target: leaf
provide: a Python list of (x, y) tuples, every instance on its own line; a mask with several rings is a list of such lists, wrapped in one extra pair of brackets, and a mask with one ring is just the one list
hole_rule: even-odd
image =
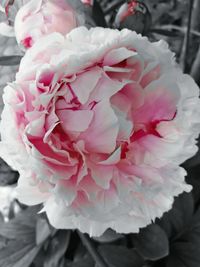
[(66, 261), (64, 257), (59, 264), (59, 265), (55, 267), (66, 267)]
[(14, 171), (1, 159), (0, 160), (0, 186), (2, 186), (11, 185), (16, 183), (18, 178), (18, 173)]
[(7, 223), (0, 224), (0, 238), (4, 238), (5, 245), (0, 246), (0, 267), (28, 267), (32, 262), (36, 256), (39, 251), (41, 247), (36, 245), (35, 241), (36, 211), (38, 209), (34, 208), (29, 208), (19, 213), (15, 218), (11, 220)]
[(156, 224), (152, 224), (142, 229), (139, 234), (135, 235), (134, 236), (133, 240), (135, 247), (140, 255), (141, 255), (146, 259), (153, 260), (157, 260), (167, 256), (169, 253), (169, 244), (167, 236), (163, 229), (158, 225)]
[(190, 221), (190, 222), (185, 229), (172, 239), (171, 249), (171, 253), (169, 256), (166, 261), (166, 266), (169, 267), (199, 267), (200, 259), (200, 207), (199, 207)]
[(40, 216), (37, 220), (36, 227), (36, 244), (39, 245), (45, 241), (50, 235), (51, 234), (51, 230), (49, 225), (46, 219), (44, 218), (40, 218)]
[(77, 261), (75, 261), (67, 263), (66, 267), (94, 267), (94, 262), (90, 256), (89, 255), (85, 255), (87, 256)]
[(20, 224), (14, 219), (8, 222), (9, 223), (4, 223), (4, 224), (0, 226), (0, 235), (5, 237), (9, 239), (16, 239), (20, 241), (21, 240), (34, 240), (35, 236), (35, 229), (31, 227)]
[(158, 222), (160, 226), (164, 229), (167, 234), (169, 238), (173, 237), (184, 230), (190, 223), (191, 222), (194, 210), (194, 203), (192, 195), (192, 193), (184, 193), (180, 195), (180, 196), (176, 198), (172, 208), (169, 212), (165, 213), (161, 220)]
[(196, 243), (186, 242), (177, 242), (172, 246), (171, 251), (172, 249), (172, 256), (169, 257), (167, 261), (166, 267), (199, 267), (200, 259), (200, 242)]
[(189, 266), (185, 266), (185, 264), (180, 260), (182, 259), (180, 259), (175, 255), (170, 255), (170, 258), (167, 259), (166, 264), (165, 266), (168, 267), (191, 267)]
[(179, 37), (180, 39), (180, 36), (184, 36), (182, 35), (184, 34), (179, 31), (175, 31), (163, 29), (154, 28), (156, 29), (151, 29), (151, 32), (154, 33), (161, 35), (167, 36), (170, 37), (177, 37), (175, 38)]
[(41, 207), (40, 205), (36, 205), (36, 206), (29, 207), (25, 209), (16, 215), (15, 220), (17, 220), (17, 222), (23, 225), (25, 225), (31, 227), (35, 229), (36, 222), (38, 214), (38, 213), (41, 209)]
[(4, 217), (2, 213), (0, 211), (0, 224), (4, 222)]
[[(1, 114), (4, 105), (2, 100), (3, 88), (6, 86), (7, 82), (10, 82), (14, 80), (15, 79), (15, 75), (18, 68), (18, 66), (0, 66), (0, 111)], [(21, 52), (18, 45), (17, 46), (16, 38), (9, 38), (2, 36), (0, 36), (0, 56), (13, 55), (20, 55)], [(15, 183), (18, 180), (14, 179), (14, 181), (13, 183), (11, 178), (11, 183), (7, 183), (7, 181), (9, 181), (10, 178), (8, 174), (7, 177), (8, 179), (3, 181), (5, 181), (5, 184), (11, 184)], [(12, 175), (15, 172), (11, 171), (13, 172), (10, 175), (15, 177), (15, 175)], [(6, 177), (5, 178), (4, 174), (3, 175), (5, 179)], [(2, 177), (1, 173), (0, 176)], [(2, 17), (1, 20), (3, 19)], [(0, 180), (1, 182), (1, 178)]]
[(10, 241), (8, 244), (8, 246), (1, 250), (0, 251), (0, 266), (3, 267), (26, 267), (30, 266), (30, 265), (38, 252), (40, 248), (41, 247), (36, 247), (34, 243), (27, 244), (21, 243), (18, 241)]
[(99, 3), (97, 2), (99, 1), (94, 0), (94, 3), (92, 12), (92, 16), (97, 26), (106, 27), (107, 27), (107, 24), (105, 19), (104, 14)]
[(108, 229), (102, 236), (98, 237), (93, 237), (94, 240), (101, 243), (109, 243), (117, 241), (125, 237), (121, 234), (117, 233), (111, 229)]
[(64, 255), (69, 245), (70, 240), (71, 232), (66, 230), (60, 230), (51, 241), (46, 252), (47, 257), (46, 258), (44, 265), (44, 267), (57, 267), (59, 263)]
[[(78, 244), (77, 248), (75, 250), (73, 259), (75, 260), (73, 261), (79, 261), (83, 259), (88, 253), (87, 249), (86, 248), (83, 244), (83, 243), (76, 239), (76, 236), (72, 235), (72, 237), (73, 237), (71, 242), (70, 245), (71, 246), (73, 247), (77, 245), (75, 244)], [(71, 253), (70, 249), (69, 252), (70, 253)]]
[(35, 239), (35, 235), (36, 215), (36, 211), (39, 209), (35, 207), (33, 208), (29, 208), (21, 212), (13, 219), (6, 223), (0, 225), (0, 235), (5, 237), (8, 239), (15, 239), (19, 241), (34, 241)]
[(140, 255), (133, 249), (129, 249), (125, 247), (121, 246), (107, 245), (101, 245), (98, 249), (100, 253), (110, 267), (135, 267), (142, 267), (144, 262)]
[(12, 56), (4, 56), (0, 57), (0, 65), (3, 66), (10, 66), (19, 65), (21, 60), (22, 56), (14, 55)]
[(8, 240), (4, 237), (0, 236), (0, 250), (6, 247), (8, 242)]

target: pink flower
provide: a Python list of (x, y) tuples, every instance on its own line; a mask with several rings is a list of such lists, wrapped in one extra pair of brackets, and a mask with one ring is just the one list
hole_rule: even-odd
[(184, 191), (190, 191), (192, 187), (184, 182), (186, 171), (179, 165), (197, 152), (196, 139), (200, 130), (199, 98), (198, 87), (190, 76), (182, 74), (174, 60), (174, 56), (164, 41), (150, 43), (147, 38), (125, 29), (121, 31), (101, 28), (94, 28), (90, 30), (80, 26), (65, 37), (57, 33), (44, 37), (28, 50), (22, 61), (14, 83), (10, 84), (5, 88), (4, 97), (5, 108), (2, 115), (0, 152), (2, 157), (15, 169), (19, 171), (18, 194), (19, 200), (28, 205), (43, 203), (44, 209), (52, 225), (57, 228), (79, 229), (93, 236), (100, 236), (108, 227), (123, 233), (136, 232), (171, 208), (174, 197)]
[(38, 40), (43, 36), (49, 34), (53, 32), (58, 32), (64, 35), (71, 31), (73, 28), (77, 27), (78, 23), (75, 11), (72, 8), (65, 0), (30, 0), (29, 2), (20, 8), (16, 16), (14, 28), (15, 28), (15, 33), (18, 43), (23, 45), (25, 48), (29, 48)]

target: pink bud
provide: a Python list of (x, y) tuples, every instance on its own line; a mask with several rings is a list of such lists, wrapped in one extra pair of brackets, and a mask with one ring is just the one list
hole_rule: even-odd
[(93, 0), (81, 0), (81, 1), (83, 4), (93, 6), (94, 2)]
[(122, 22), (128, 17), (131, 15), (135, 14), (137, 6), (138, 6), (138, 2), (134, 0), (128, 3), (124, 3), (120, 8), (117, 14), (116, 19), (116, 24), (118, 25)]
[(16, 16), (15, 21), (15, 26), (14, 24), (16, 38), (19, 44), (22, 44), (25, 48), (29, 48), (38, 40), (43, 36), (49, 34), (53, 32), (58, 32), (65, 35), (73, 29), (78, 26), (77, 16), (75, 10), (64, 0), (32, 0), (20, 8)]

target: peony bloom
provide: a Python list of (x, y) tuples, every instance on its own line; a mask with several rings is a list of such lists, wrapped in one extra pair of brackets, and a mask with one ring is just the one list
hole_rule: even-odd
[(77, 27), (78, 23), (77, 17), (75, 12), (72, 8), (67, 2), (66, 0), (29, 0), (28, 3), (21, 7), (18, 12), (15, 19), (15, 26), (14, 24), (15, 33), (18, 43), (23, 45), (25, 48), (29, 48), (38, 40), (43, 36), (49, 34), (53, 32), (58, 32), (64, 35), (71, 31), (73, 28)]
[(188, 192), (192, 187), (184, 182), (186, 171), (179, 165), (197, 152), (196, 139), (200, 130), (198, 88), (193, 79), (179, 70), (174, 60), (174, 56), (164, 41), (152, 43), (146, 38), (126, 29), (121, 31), (101, 28), (94, 28), (90, 30), (80, 26), (65, 37), (57, 33), (44, 37), (28, 50), (22, 61), (14, 83), (9, 84), (5, 89), (4, 98), (5, 107), (2, 115), (1, 128), (2, 141), (0, 145), (1, 156), (15, 169), (20, 173), (17, 192), (19, 200), (27, 205), (44, 204), (43, 212), (46, 212), (51, 224), (56, 228), (79, 229), (93, 236), (100, 236), (108, 227), (122, 233), (138, 232), (139, 228), (145, 226), (171, 208), (174, 197), (184, 191)]

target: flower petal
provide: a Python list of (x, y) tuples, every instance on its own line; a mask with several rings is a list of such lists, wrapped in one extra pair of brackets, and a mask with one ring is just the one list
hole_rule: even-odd
[(93, 109), (94, 113), (94, 117), (92, 122), (90, 126), (80, 137), (81, 138), (85, 141), (85, 146), (87, 150), (91, 152), (102, 153), (112, 153), (116, 146), (116, 139), (118, 134), (119, 128), (118, 120), (115, 114), (110, 105), (109, 101), (104, 100), (104, 101), (99, 102)]
[(76, 111), (70, 110), (64, 110), (60, 111), (57, 111), (57, 114), (61, 123), (62, 126), (66, 133), (68, 133), (68, 131), (82, 132), (88, 129), (89, 126), (92, 121), (94, 114), (95, 113), (91, 110), (74, 110)]

